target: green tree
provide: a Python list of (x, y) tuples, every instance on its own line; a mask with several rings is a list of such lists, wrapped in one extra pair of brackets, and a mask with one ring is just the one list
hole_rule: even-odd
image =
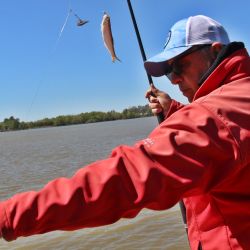
[(4, 131), (11, 130), (15, 130), (19, 129), (19, 127), (20, 123), (18, 117), (17, 119), (12, 116), (9, 118), (5, 118), (1, 126)]

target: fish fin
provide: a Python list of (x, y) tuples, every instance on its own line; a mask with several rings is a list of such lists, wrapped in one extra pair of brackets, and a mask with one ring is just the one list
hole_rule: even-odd
[(122, 61), (117, 57), (115, 56), (112, 57), (112, 62), (115, 62), (116, 60), (120, 62)]

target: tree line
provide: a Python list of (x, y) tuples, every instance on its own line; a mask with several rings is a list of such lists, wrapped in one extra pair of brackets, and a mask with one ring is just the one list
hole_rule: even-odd
[(45, 118), (40, 120), (28, 122), (20, 121), (20, 119), (12, 116), (3, 120), (3, 122), (0, 122), (0, 130), (1, 132), (5, 131), (20, 130), (33, 128), (37, 128), (55, 126), (61, 126), (79, 124), (91, 123), (116, 120), (127, 119), (152, 116), (152, 112), (148, 105), (142, 106), (133, 106), (125, 109), (121, 112), (117, 112), (113, 110), (107, 112), (95, 111), (82, 113), (75, 115), (62, 115), (52, 118)]

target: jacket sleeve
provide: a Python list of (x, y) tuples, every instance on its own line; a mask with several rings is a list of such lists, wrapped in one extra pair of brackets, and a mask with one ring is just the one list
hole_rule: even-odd
[(184, 107), (185, 107), (185, 105), (173, 99), (172, 100), (172, 101), (169, 109), (165, 112), (164, 113), (164, 118), (166, 119), (174, 113)]
[(230, 170), (231, 162), (238, 160), (238, 151), (233, 139), (228, 131), (222, 123), (211, 116), (210, 112), (200, 105), (191, 104), (181, 109), (166, 120), (151, 133), (149, 137), (136, 143), (133, 147), (121, 146), (115, 148), (109, 158), (101, 160), (82, 168), (71, 178), (59, 178), (50, 182), (41, 190), (37, 192), (33, 191), (18, 194), (7, 200), (0, 203), (0, 229), (5, 239), (9, 241), (21, 236), (25, 236), (43, 233), (54, 230), (74, 230), (87, 227), (94, 227), (112, 223), (123, 217), (130, 218), (136, 216), (143, 207), (156, 210), (163, 210), (171, 207), (184, 197), (199, 194), (216, 187)]

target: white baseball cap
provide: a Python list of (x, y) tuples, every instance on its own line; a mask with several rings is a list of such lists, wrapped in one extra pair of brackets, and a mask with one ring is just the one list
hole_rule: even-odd
[(160, 53), (145, 61), (144, 66), (148, 74), (154, 76), (162, 76), (168, 73), (168, 66), (167, 61), (176, 57), (180, 55), (186, 51), (194, 45), (198, 45), (211, 44), (215, 42), (219, 42), (225, 45), (231, 42), (226, 31), (221, 24), (209, 17), (202, 15), (196, 15), (181, 20), (174, 24), (168, 34), (166, 43), (165, 43), (163, 52)]

